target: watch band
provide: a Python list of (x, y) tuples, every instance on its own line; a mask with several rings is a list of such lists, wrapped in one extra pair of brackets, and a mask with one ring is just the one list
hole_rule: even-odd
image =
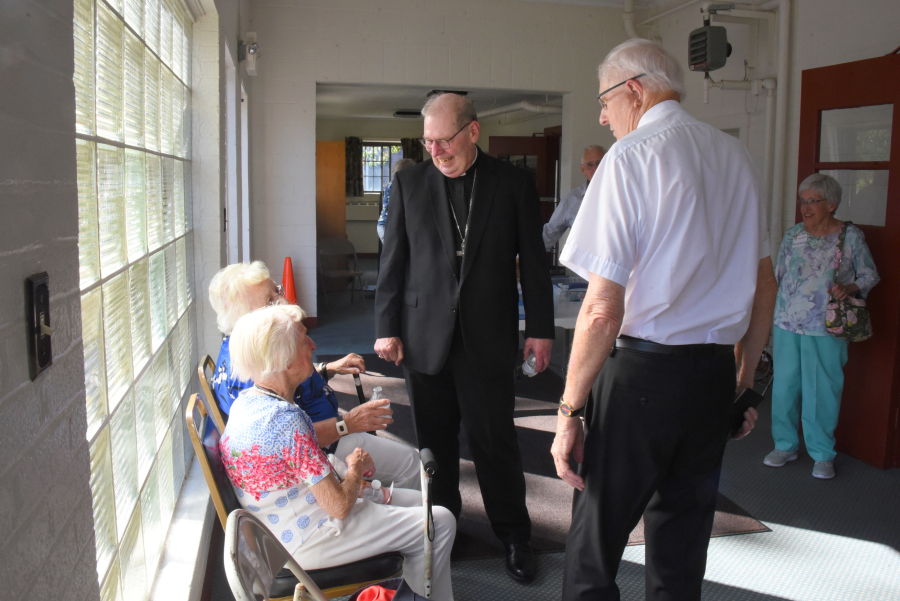
[(321, 362), (316, 365), (316, 369), (325, 382), (327, 382), (329, 378), (328, 379), (327, 366), (327, 362)]
[(559, 410), (562, 415), (568, 418), (574, 418), (582, 416), (584, 412), (584, 408), (583, 406), (577, 409), (575, 409), (570, 405), (561, 397), (559, 404)]
[(350, 433), (349, 427), (344, 420), (336, 421), (336, 426), (337, 430), (341, 437), (345, 436)]

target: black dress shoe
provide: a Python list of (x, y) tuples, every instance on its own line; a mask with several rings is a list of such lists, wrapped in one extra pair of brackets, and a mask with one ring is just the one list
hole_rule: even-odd
[(513, 543), (506, 546), (507, 555), (506, 560), (506, 568), (511, 577), (516, 580), (522, 582), (529, 582), (535, 579), (537, 568), (537, 558), (529, 542), (524, 542), (520, 543)]

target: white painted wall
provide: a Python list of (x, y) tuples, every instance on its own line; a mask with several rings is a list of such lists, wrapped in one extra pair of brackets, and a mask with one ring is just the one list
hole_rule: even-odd
[(515, 89), (565, 94), (565, 105), (571, 114), (562, 120), (565, 141), (562, 188), (567, 189), (577, 175), (581, 149), (591, 143), (611, 144), (613, 138), (598, 123), (596, 67), (608, 49), (625, 38), (618, 9), (540, 2), (514, 2), (510, 0), (378, 0), (321, 1), (303, 5), (285, 0), (258, 0), (251, 5), (251, 28), (258, 33), (261, 53), (251, 106), (251, 153), (253, 253), (272, 267), (277, 278), (285, 256), (292, 256), (300, 304), (312, 315), (317, 315), (315, 264), (315, 82), (327, 82)]

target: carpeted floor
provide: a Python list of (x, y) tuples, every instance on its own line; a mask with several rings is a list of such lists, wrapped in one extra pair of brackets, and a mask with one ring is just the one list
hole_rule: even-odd
[[(556, 406), (564, 385), (562, 378), (547, 370), (533, 378), (521, 378), (516, 381), (516, 406), (515, 419), (527, 485), (527, 502), (533, 525), (532, 544), (537, 551), (544, 553), (564, 550), (570, 523), (572, 489), (557, 477), (549, 451), (555, 430)], [(460, 485), (463, 501), (463, 511), (459, 521), (452, 559), (457, 560), (504, 556), (504, 549), (492, 532), (483, 505), (473, 463), (467, 447), (465, 432), (460, 433), (461, 454)], [(364, 354), (368, 372), (361, 377), (364, 393), (369, 396), (374, 386), (381, 386), (387, 397), (391, 399), (395, 422), (379, 435), (415, 446), (416, 442), (408, 398), (401, 368), (380, 359), (375, 354)], [(712, 536), (716, 537), (755, 532), (765, 532), (769, 529), (720, 493)], [(341, 409), (350, 410), (359, 403), (352, 377), (336, 377), (330, 383), (337, 393)], [(629, 544), (638, 545), (644, 542), (642, 521), (631, 534)], [(336, 360), (339, 356), (319, 355), (318, 359), (324, 361)]]

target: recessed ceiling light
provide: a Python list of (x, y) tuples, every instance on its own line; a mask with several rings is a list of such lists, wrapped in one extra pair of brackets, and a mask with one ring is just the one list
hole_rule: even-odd
[(468, 95), (468, 91), (453, 90), (449, 90), (433, 89), (426, 94), (426, 97), (429, 98), (436, 94), (451, 93), (459, 95), (464, 97)]
[(393, 115), (396, 118), (405, 118), (410, 119), (417, 118), (421, 117), (421, 111), (416, 109), (401, 109), (394, 112)]

